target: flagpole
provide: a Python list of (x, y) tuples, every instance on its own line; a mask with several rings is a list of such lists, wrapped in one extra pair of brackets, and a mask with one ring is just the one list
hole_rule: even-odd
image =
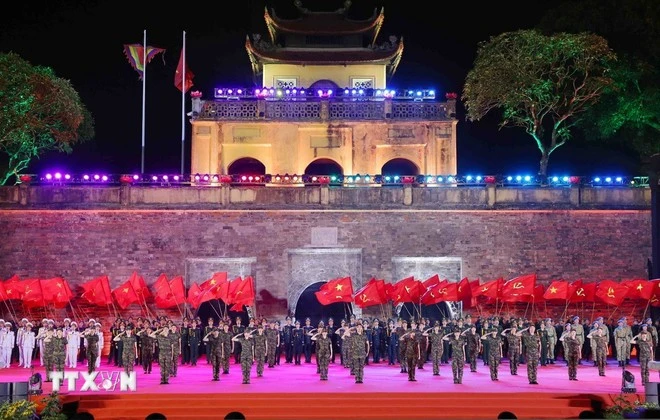
[(181, 169), (180, 174), (183, 175), (184, 173), (185, 142), (185, 95), (187, 88), (186, 81), (186, 33), (187, 32), (183, 31), (183, 45), (182, 52), (183, 58), (182, 69), (183, 83), (181, 91), (181, 157)]
[(142, 136), (141, 143), (141, 174), (144, 174), (145, 170), (145, 107), (146, 85), (146, 67), (147, 61), (147, 32), (148, 31), (144, 30), (143, 35), (143, 56), (142, 93), (142, 121), (141, 132)]

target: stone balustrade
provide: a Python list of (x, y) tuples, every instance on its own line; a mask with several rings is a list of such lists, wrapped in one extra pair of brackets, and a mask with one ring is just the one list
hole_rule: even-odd
[(409, 185), (371, 187), (367, 186), (334, 186), (320, 185), (300, 187), (284, 186), (169, 186), (115, 185), (102, 186), (94, 185), (36, 185), (23, 184), (16, 186), (0, 187), (0, 208), (7, 209), (44, 208), (157, 208), (278, 209), (409, 209), (468, 210), (491, 209), (622, 209), (651, 210), (651, 190), (647, 187), (608, 186), (596, 187), (587, 185), (555, 187), (549, 186), (499, 186), (494, 184), (483, 186), (426, 187)]
[(378, 100), (359, 99), (343, 100), (339, 98), (325, 99), (272, 100), (239, 98), (235, 100), (199, 100), (193, 101), (193, 111), (192, 118), (199, 121), (212, 120), (232, 120), (311, 121), (319, 121), (408, 120), (442, 121), (455, 119), (455, 100), (444, 102), (382, 99)]

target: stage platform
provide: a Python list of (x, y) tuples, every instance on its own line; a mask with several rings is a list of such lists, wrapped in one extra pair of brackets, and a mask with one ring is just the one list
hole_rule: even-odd
[[(298, 365), (283, 363), (273, 368), (265, 367), (264, 377), (257, 377), (254, 365), (250, 384), (242, 384), (240, 365), (231, 364), (229, 374), (220, 376), (220, 381), (212, 381), (212, 370), (202, 356), (197, 366), (179, 366), (177, 377), (170, 378), (170, 385), (160, 385), (159, 365), (155, 364), (151, 374), (145, 374), (137, 365), (137, 390), (133, 392), (110, 391), (80, 392), (84, 379), (78, 379), (76, 391), (68, 391), (65, 383), (60, 390), (64, 402), (78, 403), (78, 412), (89, 412), (97, 419), (142, 419), (154, 412), (162, 413), (169, 419), (221, 419), (230, 411), (240, 411), (249, 419), (402, 419), (495, 418), (503, 411), (511, 411), (519, 418), (549, 419), (554, 418), (577, 418), (582, 411), (591, 410), (594, 406), (611, 404), (612, 400), (621, 394), (622, 370), (614, 360), (609, 362), (605, 377), (601, 377), (591, 362), (585, 362), (578, 368), (578, 381), (569, 381), (565, 362), (538, 367), (538, 385), (529, 384), (525, 365), (520, 365), (517, 376), (510, 375), (508, 360), (504, 359), (499, 370), (499, 382), (491, 381), (488, 368), (479, 360), (477, 372), (471, 372), (466, 364), (462, 385), (453, 383), (450, 364), (441, 366), (440, 376), (433, 376), (431, 362), (416, 374), (416, 382), (409, 382), (407, 374), (401, 373), (399, 367), (382, 363), (365, 366), (364, 384), (356, 384), (348, 369), (336, 364), (330, 366), (328, 382), (319, 380), (315, 363)], [(15, 367), (0, 370), (2, 381), (27, 381), (30, 370)], [(639, 380), (639, 368), (634, 363), (626, 368), (635, 375), (637, 394), (627, 395), (628, 399), (644, 400), (645, 391)], [(98, 371), (119, 371), (116, 367), (103, 364)], [(51, 392), (51, 383), (43, 383), (44, 394)], [(651, 372), (651, 381), (658, 381), (658, 372)], [(45, 374), (42, 366), (35, 371)], [(77, 371), (84, 371), (85, 367), (79, 366)]]

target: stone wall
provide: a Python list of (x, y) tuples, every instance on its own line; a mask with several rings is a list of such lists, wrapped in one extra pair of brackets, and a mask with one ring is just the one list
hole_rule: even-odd
[(304, 186), (239, 186), (235, 185), (193, 186), (187, 184), (157, 185), (53, 185), (45, 184), (29, 185), (23, 184), (19, 186), (0, 187), (0, 208), (110, 208), (255, 209), (445, 209), (651, 209), (651, 188), (634, 188), (626, 186), (593, 187), (588, 185), (543, 187), (539, 186), (501, 186), (493, 184), (486, 185), (427, 187), (407, 185), (330, 187), (316, 185)]
[[(647, 260), (651, 255), (651, 214), (648, 210), (258, 210), (0, 210), (0, 278), (5, 279), (17, 273), (22, 279), (62, 276), (75, 286), (105, 273), (114, 288), (136, 271), (151, 285), (162, 272), (169, 276), (184, 275), (188, 283), (205, 278), (199, 271), (207, 263), (210, 271), (222, 266), (233, 275), (254, 275), (257, 291), (257, 311), (259, 315), (282, 316), (298, 303), (287, 301), (296, 298), (308, 284), (344, 275), (342, 267), (351, 273), (355, 290), (372, 276), (396, 282), (404, 277), (405, 267), (427, 273), (429, 267), (415, 268), (408, 258), (434, 258), (451, 262), (447, 269), (448, 277), (488, 280), (537, 273), (539, 281), (546, 284), (557, 279), (593, 281), (608, 279), (647, 278)], [(332, 248), (338, 260), (328, 263), (310, 251)], [(313, 278), (302, 281), (301, 267), (307, 267)], [(302, 263), (292, 264), (302, 255), (309, 257)], [(108, 308), (94, 309), (108, 315)]]

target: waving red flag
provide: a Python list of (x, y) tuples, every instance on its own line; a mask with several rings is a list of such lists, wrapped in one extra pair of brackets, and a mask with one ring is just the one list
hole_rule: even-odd
[(628, 287), (625, 285), (615, 281), (611, 280), (604, 280), (598, 283), (595, 295), (601, 301), (605, 303), (617, 306), (621, 304), (626, 296), (628, 292)]
[[(321, 286), (318, 292), (315, 293), (320, 303), (326, 305), (331, 303), (342, 302), (350, 303), (353, 302), (353, 293), (352, 280), (349, 276), (342, 278), (334, 279)], [(330, 302), (328, 303), (322, 303), (324, 302)]]
[(251, 276), (247, 276), (246, 278), (234, 280), (235, 283), (238, 280), (238, 282), (235, 288), (230, 287), (230, 295), (227, 303), (233, 303), (240, 306), (240, 305), (251, 306), (254, 302), (255, 296), (254, 281)]
[(182, 276), (178, 276), (169, 281), (168, 280), (166, 274), (161, 274), (154, 285), (154, 300), (157, 307), (163, 309), (177, 306), (186, 301), (185, 296), (185, 290)]
[(464, 301), (470, 299), (471, 299), (472, 295), (472, 288), (471, 288), (469, 279), (465, 276), (464, 278), (459, 281), (461, 282), (458, 282), (458, 289), (457, 291), (459, 300)]
[(120, 308), (124, 309), (133, 303), (140, 303), (140, 298), (134, 289), (130, 279), (122, 284), (116, 288), (112, 290), (112, 294), (117, 302)]
[(421, 298), (421, 303), (428, 306), (429, 305), (437, 304), (443, 300), (443, 290), (446, 291), (446, 287), (449, 283), (447, 279), (445, 279), (432, 286), (427, 288)]
[(487, 282), (479, 286), (479, 288), (473, 291), (473, 296), (484, 296), (490, 299), (495, 300), (499, 299), (500, 295), (500, 290), (502, 285), (504, 281), (503, 278), (498, 278), (498, 279)]
[(557, 281), (553, 281), (545, 292), (543, 296), (545, 300), (552, 300), (565, 301), (568, 299), (569, 287), (569, 283), (563, 280), (559, 280)]
[(63, 308), (69, 303), (73, 295), (67, 281), (64, 279), (58, 277), (45, 280), (41, 280), (41, 284), (44, 300), (47, 303), (53, 304), (57, 308)]
[(533, 297), (536, 284), (536, 274), (531, 274), (529, 275), (521, 276), (507, 281), (502, 285), (500, 293), (501, 299), (504, 302), (525, 302), (527, 297)]
[(15, 299), (17, 300), (22, 298), (24, 291), (25, 286), (23, 282), (19, 278), (17, 275), (13, 275), (13, 276), (4, 282), (3, 285), (7, 296), (9, 300)]
[(90, 303), (99, 306), (112, 305), (112, 294), (108, 277), (104, 275), (87, 282), (82, 285), (84, 291), (81, 296)]
[(47, 302), (45, 301), (44, 296), (42, 289), (42, 284), (40, 280), (36, 279), (31, 279), (27, 280), (22, 280), (24, 290), (22, 299), (23, 303), (26, 308), (45, 307)]
[[(175, 73), (174, 84), (180, 91), (185, 92), (193, 86), (193, 80), (194, 76), (193, 72), (189, 70), (184, 54), (184, 50), (182, 49), (180, 56), (179, 62), (176, 69)], [(185, 76), (184, 73), (184, 66), (185, 68)]]
[(394, 284), (394, 292), (396, 295), (396, 299), (393, 295), (392, 299), (395, 305), (408, 302), (419, 303), (422, 296), (426, 291), (421, 281), (415, 280), (413, 276), (403, 279)]
[(621, 282), (628, 287), (628, 295), (625, 297), (629, 299), (646, 301), (650, 300), (653, 294), (654, 288), (654, 284), (652, 281), (641, 279), (635, 279), (631, 280), (628, 280)]
[(139, 275), (134, 271), (130, 277), (128, 281), (131, 285), (135, 294), (137, 294), (139, 299), (143, 301), (148, 298), (152, 296), (152, 295), (147, 286), (145, 282), (143, 277)]
[(427, 290), (431, 287), (432, 287), (440, 283), (440, 279), (437, 273), (428, 279), (423, 282), (424, 289)]
[(569, 290), (569, 296), (568, 300), (570, 303), (583, 302), (594, 302), (597, 288), (597, 284), (593, 282), (589, 283), (583, 283), (582, 280), (577, 280), (570, 285)]
[(354, 300), (356, 305), (362, 308), (385, 303), (387, 299), (384, 286), (384, 280), (378, 280), (373, 278), (355, 293)]
[(0, 301), (4, 301), (9, 299), (5, 289), (4, 284), (1, 280), (0, 283)]
[(438, 292), (440, 299), (439, 301), (444, 302), (449, 302), (447, 301), (453, 302), (458, 300), (458, 283), (452, 282), (447, 282), (442, 289), (439, 289)]
[(203, 293), (202, 289), (201, 289), (197, 283), (192, 283), (188, 291), (187, 301), (194, 310), (200, 305), (200, 299)]
[(543, 284), (539, 284), (535, 286), (534, 291), (532, 295), (527, 295), (523, 296), (521, 301), (523, 302), (534, 303), (540, 303), (545, 301), (544, 294), (545, 290)]

